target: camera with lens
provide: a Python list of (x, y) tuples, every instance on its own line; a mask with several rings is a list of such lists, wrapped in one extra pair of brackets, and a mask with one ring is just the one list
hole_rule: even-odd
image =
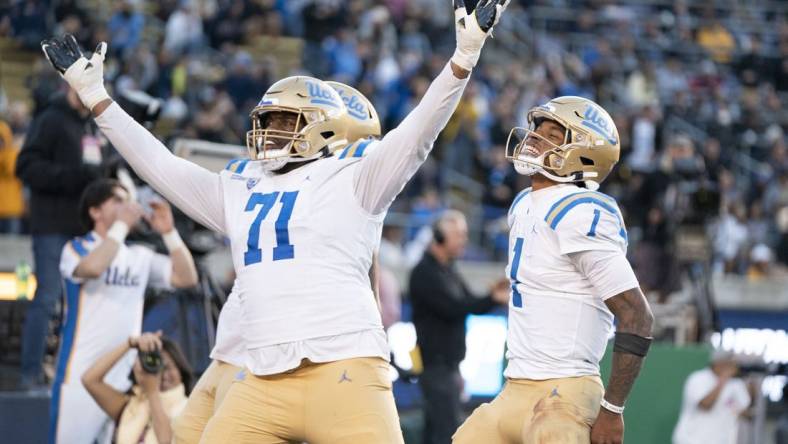
[(775, 375), (788, 375), (788, 364), (774, 362), (770, 363), (766, 363), (762, 361), (748, 361), (739, 364), (739, 375), (744, 376), (753, 374), (770, 376)]
[(140, 352), (139, 357), (142, 369), (146, 372), (152, 374), (156, 374), (160, 372), (163, 367), (163, 362), (161, 354), (158, 350), (147, 352)]

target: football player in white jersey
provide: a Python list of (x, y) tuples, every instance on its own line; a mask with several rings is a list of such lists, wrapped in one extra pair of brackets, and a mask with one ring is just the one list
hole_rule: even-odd
[(267, 171), (255, 176), (244, 175), (244, 171), (212, 173), (174, 155), (110, 99), (103, 85), (103, 60), (107, 45), (102, 43), (88, 61), (72, 37), (42, 42), (43, 51), (92, 112), (99, 127), (139, 175), (196, 221), (229, 237), (238, 282), (241, 311), (241, 331), (247, 347), (246, 371), (232, 384), (220, 408), (207, 425), (201, 443), (280, 443), (290, 441), (376, 443), (403, 442), (388, 373), (389, 350), (367, 277), (373, 253), (379, 243), (383, 219), (390, 204), (425, 159), (437, 137), (455, 109), (488, 34), (506, 6), (505, 0), (481, 0), (470, 15), (461, 1), (457, 0), (455, 12), (457, 48), (449, 63), (430, 86), (419, 105), (397, 127), (380, 140), (368, 157), (329, 156), (348, 142), (342, 123), (347, 109), (339, 95), (321, 80), (303, 76), (284, 79), (272, 85), (252, 112), (252, 130), (246, 134), (251, 160), (261, 160)]
[[(174, 441), (181, 444), (198, 443), (209, 420), (220, 406), (232, 382), (245, 366), (246, 346), (240, 330), (241, 322), (240, 304), (237, 286), (234, 282), (231, 292), (221, 310), (217, 324), (215, 345), (210, 355), (212, 362), (200, 378), (190, 396), (186, 407), (173, 422)], [(377, 112), (371, 102), (362, 94), (350, 86), (337, 82), (324, 82), (337, 91), (348, 108), (347, 129), (347, 139), (356, 141), (337, 152), (356, 157), (356, 151), (360, 149), (359, 156), (370, 153), (365, 147), (373, 140), (381, 136), (381, 128)], [(373, 292), (377, 298), (377, 279), (375, 274), (377, 259), (375, 255), (369, 274)], [(226, 168), (235, 173), (243, 164), (241, 160), (230, 161)], [(256, 169), (261, 168), (260, 162), (250, 162), (244, 169), (251, 173)], [(354, 112), (350, 113), (352, 107)]]
[[(138, 204), (129, 202), (128, 192), (116, 180), (100, 179), (87, 187), (82, 196), (80, 212), (83, 224), (92, 231), (67, 243), (62, 252), (60, 270), (64, 280), (66, 303), (65, 318), (52, 393), (50, 412), (50, 443), (92, 444), (109, 420), (84, 387), (80, 379), (83, 373), (103, 355), (131, 336), (138, 336), (141, 330), (145, 289), (148, 285), (161, 288), (192, 287), (197, 283), (197, 273), (190, 253), (183, 243), (174, 227), (172, 214), (166, 202), (152, 202), (153, 210), (148, 220), (152, 228), (163, 236), (170, 256), (158, 254), (144, 246), (126, 246), (124, 242), (126, 235), (142, 216), (143, 210)], [(105, 382), (122, 391), (131, 386), (128, 378), (136, 355), (129, 354), (108, 373)]]
[[(532, 176), (532, 186), (517, 195), (509, 211), (510, 253), (507, 274), (511, 280), (506, 381), (504, 389), (491, 403), (480, 406), (455, 433), (454, 443), (621, 443), (623, 439), (623, 411), (625, 402), (649, 347), (653, 317), (626, 256), (627, 236), (621, 213), (614, 199), (595, 191), (619, 159), (619, 136), (612, 119), (598, 104), (581, 97), (559, 97), (529, 111), (527, 118), (530, 128), (513, 128), (509, 137), (507, 156), (520, 174)], [(615, 317), (617, 321), (611, 374), (606, 392), (599, 375), (599, 367)]]

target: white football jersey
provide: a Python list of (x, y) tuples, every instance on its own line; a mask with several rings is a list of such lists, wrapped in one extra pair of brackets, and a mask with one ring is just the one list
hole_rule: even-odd
[(217, 321), (215, 344), (209, 357), (214, 360), (219, 360), (228, 363), (237, 367), (244, 367), (246, 362), (246, 345), (241, 334), (241, 310), (237, 287), (235, 282), (232, 289), (220, 311), (218, 322)]
[[(226, 301), (220, 313), (217, 325), (215, 345), (210, 355), (211, 359), (220, 360), (238, 367), (245, 367), (248, 354), (245, 342), (241, 333), (241, 323), (242, 319), (238, 286), (236, 280)], [(353, 143), (342, 149), (336, 151), (335, 156), (341, 159), (362, 157), (372, 151), (375, 146), (372, 139), (365, 139)], [(258, 177), (265, 174), (260, 162), (250, 162), (244, 159), (237, 159), (230, 162), (226, 169), (234, 173), (242, 172), (249, 177)]]
[(241, 326), (248, 348), (255, 348), (325, 336), (337, 335), (382, 327), (368, 275), (373, 252), (379, 243), (384, 213), (372, 215), (361, 207), (354, 192), (353, 175), (362, 158), (340, 156), (315, 161), (283, 175), (267, 173), (260, 171), (247, 175), (245, 166), (237, 172), (224, 170), (221, 175), (224, 197), (226, 222), (237, 279), (238, 294), (243, 313)]
[[(80, 376), (103, 355), (133, 335), (139, 335), (141, 331), (145, 289), (148, 285), (161, 288), (170, 288), (171, 272), (171, 262), (169, 257), (157, 253), (146, 247), (121, 245), (110, 266), (98, 279), (80, 279), (73, 274), (81, 259), (100, 244), (101, 240), (98, 234), (91, 232), (85, 236), (76, 238), (66, 244), (62, 252), (60, 270), (64, 280), (66, 301), (64, 326), (58, 359), (56, 376), (64, 384), (76, 383), (81, 385)], [(128, 385), (128, 376), (133, 364), (134, 354), (130, 353), (111, 370), (106, 379), (111, 384), (121, 388)]]
[[(562, 184), (531, 192), (530, 188), (523, 191), (516, 197), (509, 212), (510, 240), (509, 261), (506, 272), (512, 283), (512, 293), (509, 305), (507, 377), (538, 380), (599, 374), (599, 367), (613, 323), (613, 316), (594, 287), (575, 267), (567, 254), (591, 250), (616, 251), (626, 254), (627, 234), (620, 211), (614, 198), (570, 184)], [(631, 289), (638, 284), (626, 283)]]

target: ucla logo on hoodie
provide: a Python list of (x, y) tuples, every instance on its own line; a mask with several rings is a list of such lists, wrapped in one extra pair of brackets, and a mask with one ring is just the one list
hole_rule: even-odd
[(335, 94), (332, 94), (333, 90), (329, 89), (326, 89), (315, 83), (307, 81), (306, 83), (308, 90), (308, 94), (310, 99), (310, 103), (328, 105), (339, 109), (339, 104), (337, 103)]
[(585, 110), (581, 124), (589, 128), (606, 139), (610, 144), (614, 145), (618, 143), (615, 132), (615, 127), (612, 121), (608, 118), (594, 106), (588, 105)]

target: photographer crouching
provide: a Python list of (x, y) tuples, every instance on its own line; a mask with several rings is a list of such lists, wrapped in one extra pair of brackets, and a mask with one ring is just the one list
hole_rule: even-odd
[[(166, 338), (161, 338), (161, 331), (154, 333), (144, 333), (138, 337), (132, 337), (104, 355), (83, 374), (81, 381), (85, 388), (99, 406), (115, 422), (115, 436), (113, 442), (120, 444), (150, 444), (169, 443), (172, 439), (171, 418), (175, 417), (185, 406), (192, 381), (192, 372), (185, 357), (177, 344)], [(104, 381), (105, 375), (132, 349), (139, 350), (138, 358), (135, 362), (130, 378), (134, 384), (125, 394)]]

